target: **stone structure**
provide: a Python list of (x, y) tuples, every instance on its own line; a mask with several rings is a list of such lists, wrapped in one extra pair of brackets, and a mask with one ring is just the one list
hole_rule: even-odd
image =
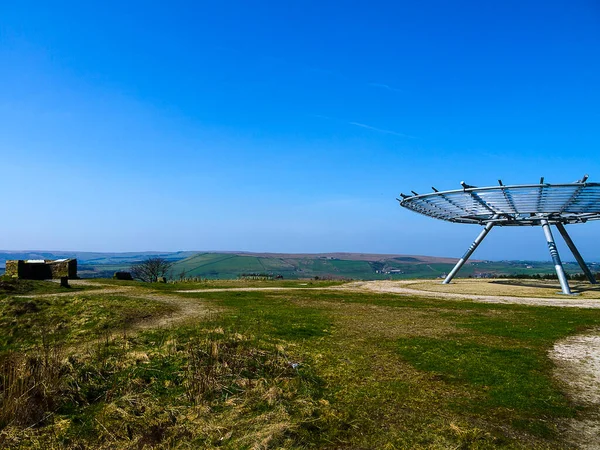
[(5, 275), (15, 278), (40, 280), (49, 279), (59, 279), (66, 276), (70, 279), (77, 279), (77, 259), (61, 259), (59, 260), (7, 260), (6, 263)]

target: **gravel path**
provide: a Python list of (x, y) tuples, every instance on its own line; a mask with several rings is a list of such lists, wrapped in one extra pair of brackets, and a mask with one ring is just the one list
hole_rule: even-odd
[(105, 295), (120, 295), (128, 297), (160, 302), (174, 307), (174, 312), (163, 316), (155, 317), (137, 323), (134, 328), (139, 329), (147, 329), (164, 327), (173, 325), (184, 322), (191, 319), (205, 317), (217, 310), (208, 307), (202, 300), (186, 298), (181, 296), (158, 293), (149, 293), (144, 289), (137, 288), (133, 286), (124, 286), (104, 285), (83, 280), (70, 280), (69, 283), (75, 286), (104, 286), (98, 289), (69, 292), (17, 296), (24, 298), (33, 298), (58, 297), (82, 295), (88, 296)]
[(572, 336), (558, 342), (548, 354), (555, 364), (555, 375), (565, 387), (566, 391), (571, 399), (587, 408), (586, 418), (566, 420), (564, 425), (567, 439), (579, 448), (587, 450), (600, 449), (600, 335), (597, 334), (600, 330), (596, 330), (596, 334), (588, 334)]
[(520, 304), (538, 306), (573, 307), (584, 308), (600, 308), (600, 299), (585, 299), (574, 296), (564, 296), (564, 298), (548, 298), (528, 297), (506, 296), (497, 296), (439, 292), (428, 291), (406, 287), (403, 285), (414, 283), (414, 281), (376, 281), (354, 282), (343, 285), (330, 288), (331, 289), (345, 289), (368, 292), (393, 293), (432, 298), (459, 300), (470, 300), (480, 302), (502, 304)]
[(173, 291), (179, 293), (195, 293), (218, 292), (240, 292), (263, 291), (279, 291), (302, 290), (324, 290), (337, 289), (341, 286), (336, 286), (332, 287), (312, 287), (308, 288), (302, 287), (250, 287), (228, 288), (219, 288), (197, 289), (179, 290)]

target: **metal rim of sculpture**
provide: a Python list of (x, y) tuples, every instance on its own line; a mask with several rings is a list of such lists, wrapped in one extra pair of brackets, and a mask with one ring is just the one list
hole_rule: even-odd
[(413, 191), (413, 196), (401, 194), (402, 200), (398, 199), (401, 206), (431, 217), (458, 223), (484, 224), (484, 228), (444, 280), (443, 284), (448, 284), (467, 261), (492, 228), (496, 226), (542, 226), (563, 294), (572, 295), (550, 226), (554, 225), (560, 233), (586, 276), (593, 285), (597, 282), (566, 230), (565, 224), (581, 223), (600, 219), (600, 183), (587, 183), (588, 174), (581, 179), (569, 184), (545, 184), (543, 176), (538, 184), (504, 186), (500, 179), (499, 186), (477, 187), (461, 182), (463, 189), (440, 192), (433, 187), (434, 193), (420, 195)]
[(481, 187), (470, 186), (462, 182), (463, 189), (443, 191), (432, 190), (436, 192), (420, 195), (414, 192), (412, 196), (401, 194), (400, 205), (421, 214), (439, 219), (457, 223), (465, 223), (485, 225), (491, 223), (497, 226), (531, 226), (542, 225), (542, 221), (547, 221), (552, 224), (565, 224), (582, 223), (600, 219), (600, 183), (586, 183), (587, 176), (578, 182), (563, 184), (547, 184), (541, 180), (540, 184), (503, 185), (499, 179), (499, 186)]

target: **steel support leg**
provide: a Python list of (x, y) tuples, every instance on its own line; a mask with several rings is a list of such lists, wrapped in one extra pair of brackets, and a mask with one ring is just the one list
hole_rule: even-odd
[(571, 295), (572, 294), (562, 265), (550, 227), (549, 223), (546, 219), (542, 219), (541, 223), (548, 245), (549, 250), (554, 264), (555, 268), (563, 293), (567, 295)]
[(594, 276), (585, 262), (582, 257), (566, 230), (562, 223), (556, 223), (556, 227), (562, 236), (578, 263), (581, 268), (591, 284), (598, 284)]
[(474, 241), (469, 248), (448, 275), (443, 282), (443, 284), (448, 284), (462, 267), (466, 262), (478, 246), (483, 240), (492, 228), (493, 228), (494, 224), (493, 222), (488, 222), (484, 228)]

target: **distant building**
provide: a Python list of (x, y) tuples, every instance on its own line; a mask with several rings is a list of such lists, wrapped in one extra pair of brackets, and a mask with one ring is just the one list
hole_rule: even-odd
[(5, 275), (14, 278), (40, 280), (67, 277), (71, 279), (77, 278), (77, 259), (61, 259), (57, 260), (7, 260), (6, 263)]
[(494, 278), (494, 274), (492, 273), (480, 272), (482, 273), (476, 273), (472, 276), (475, 278)]

